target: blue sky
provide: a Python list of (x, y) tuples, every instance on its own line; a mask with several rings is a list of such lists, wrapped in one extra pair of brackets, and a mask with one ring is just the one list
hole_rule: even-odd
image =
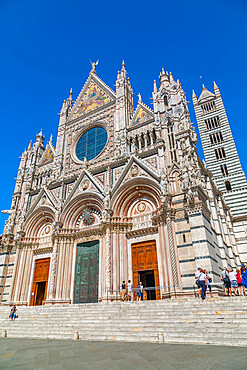
[[(206, 86), (211, 90), (215, 79), (220, 88), (244, 171), (247, 171), (246, 153), (247, 121), (246, 117), (247, 81), (246, 64), (247, 48), (247, 2), (243, 0), (216, 0), (200, 1), (196, 0), (158, 1), (98, 1), (88, 2), (77, 0), (0, 0), (0, 81), (1, 85), (0, 100), (1, 133), (0, 138), (0, 171), (1, 175), (0, 188), (0, 209), (9, 209), (19, 162), (19, 156), (42, 127), (47, 141), (52, 133), (56, 139), (58, 116), (63, 100), (67, 97), (72, 86), (74, 100), (88, 76), (90, 69), (89, 59), (100, 60), (97, 70), (98, 75), (113, 89), (117, 73), (121, 66), (122, 59), (126, 60), (126, 66), (135, 94), (141, 92), (144, 102), (150, 106), (153, 80), (157, 78), (162, 67), (172, 72), (175, 78), (179, 78), (189, 100), (192, 119), (195, 123), (191, 94), (193, 88), (198, 96), (201, 90), (200, 77), (202, 75)], [(7, 215), (0, 214), (0, 234)], [(200, 142), (198, 148), (199, 156), (203, 157)]]

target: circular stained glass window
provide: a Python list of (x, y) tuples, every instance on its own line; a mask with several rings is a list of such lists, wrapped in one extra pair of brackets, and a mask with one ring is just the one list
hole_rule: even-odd
[(83, 134), (79, 140), (76, 147), (76, 155), (78, 159), (82, 161), (83, 161), (85, 157), (88, 161), (93, 159), (99, 155), (101, 153), (105, 146), (107, 141), (107, 131), (102, 127), (95, 127), (91, 129), (90, 129)]

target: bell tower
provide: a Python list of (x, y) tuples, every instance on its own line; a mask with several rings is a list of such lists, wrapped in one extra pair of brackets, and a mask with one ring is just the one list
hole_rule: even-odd
[(213, 178), (216, 183), (218, 188), (223, 194), (226, 203), (230, 208), (231, 213), (234, 219), (235, 230), (239, 248), (240, 257), (243, 261), (247, 261), (247, 184), (245, 174), (242, 169), (235, 143), (225, 109), (220, 90), (214, 81), (214, 93), (209, 91), (203, 84), (202, 92), (198, 99), (194, 91), (192, 97), (194, 107), (203, 149), (207, 168), (212, 172)]

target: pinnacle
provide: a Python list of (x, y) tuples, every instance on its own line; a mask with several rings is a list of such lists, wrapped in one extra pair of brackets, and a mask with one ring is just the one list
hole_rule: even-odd
[(197, 98), (197, 97), (194, 90), (192, 92), (192, 98)]
[(214, 84), (214, 90), (217, 89), (219, 89), (215, 81), (213, 82)]

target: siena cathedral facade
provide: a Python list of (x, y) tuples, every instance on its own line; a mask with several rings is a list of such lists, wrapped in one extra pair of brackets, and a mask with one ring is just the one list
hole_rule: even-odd
[(118, 290), (123, 280), (131, 280), (135, 288), (141, 280), (146, 287), (159, 287), (153, 297), (158, 299), (169, 290), (175, 289), (184, 292), (195, 283), (194, 273), (198, 266), (205, 268), (215, 281), (219, 282), (222, 269), (226, 266), (237, 267), (241, 264), (233, 230), (232, 217), (208, 170), (199, 159), (196, 147), (197, 137), (189, 115), (185, 94), (179, 82), (174, 80), (172, 75), (162, 70), (159, 77), (159, 84), (154, 83), (152, 96), (153, 110), (143, 103), (140, 94), (137, 108), (133, 108), (133, 91), (123, 63), (117, 75), (115, 92), (97, 76), (94, 62), (88, 78), (77, 99), (73, 103), (71, 91), (68, 99), (63, 102), (55, 147), (51, 138), (45, 146), (42, 130), (21, 157), (11, 208), (5, 212), (9, 214), (0, 242), (0, 286), (1, 302), (29, 305), (94, 302), (103, 300)]

